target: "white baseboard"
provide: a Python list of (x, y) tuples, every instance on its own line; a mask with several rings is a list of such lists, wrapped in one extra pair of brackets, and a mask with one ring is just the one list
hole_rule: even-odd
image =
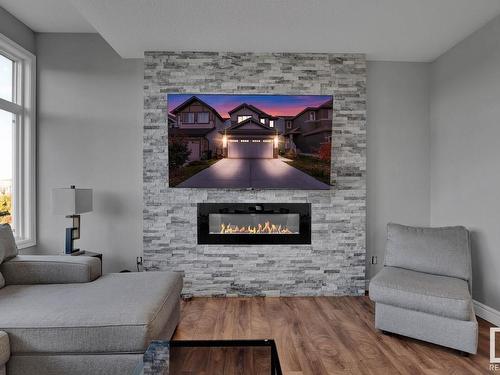
[(494, 309), (475, 300), (473, 300), (474, 309), (477, 316), (499, 327), (500, 327), (500, 311), (498, 311)]

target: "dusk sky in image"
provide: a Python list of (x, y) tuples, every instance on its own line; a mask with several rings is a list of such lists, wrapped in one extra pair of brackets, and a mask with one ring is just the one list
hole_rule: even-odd
[(326, 95), (249, 95), (227, 94), (168, 94), (168, 110), (169, 112), (193, 96), (195, 96), (217, 110), (222, 117), (229, 117), (228, 111), (243, 103), (250, 104), (271, 115), (294, 116), (307, 107), (319, 106), (327, 101), (332, 99), (332, 96)]

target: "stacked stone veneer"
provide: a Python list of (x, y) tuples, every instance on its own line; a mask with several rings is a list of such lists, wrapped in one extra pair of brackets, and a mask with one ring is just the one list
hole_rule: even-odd
[[(144, 111), (144, 164), (143, 168), (144, 210), (143, 234), (145, 270), (172, 270), (185, 272), (184, 292), (196, 295), (355, 295), (364, 293), (365, 283), (366, 153), (366, 62), (363, 55), (347, 54), (306, 54), (276, 53), (270, 54), (182, 52), (145, 52)], [(167, 93), (212, 93), (311, 94), (334, 95), (332, 179), (335, 183), (330, 191), (188, 189), (168, 188)], [(312, 206), (312, 245), (197, 245), (196, 228), (198, 202), (310, 202)]]

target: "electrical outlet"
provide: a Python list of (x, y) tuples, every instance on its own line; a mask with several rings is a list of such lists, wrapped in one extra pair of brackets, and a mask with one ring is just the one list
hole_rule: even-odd
[(372, 256), (371, 259), (371, 264), (377, 264), (378, 260), (377, 256)]
[(137, 258), (136, 256), (136, 260), (137, 270), (138, 272), (142, 272), (144, 270), (143, 267), (143, 258), (142, 256), (138, 256)]

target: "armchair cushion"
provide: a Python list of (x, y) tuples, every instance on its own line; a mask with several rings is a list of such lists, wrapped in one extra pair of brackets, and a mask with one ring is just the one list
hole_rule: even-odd
[(388, 224), (387, 243), (385, 262), (385, 266), (397, 267), (438, 275), (460, 278), (469, 281), (471, 280), (471, 260), (469, 233), (465, 227), (460, 226), (436, 228), (427, 228), (411, 227), (392, 223)]
[(101, 276), (101, 264), (98, 258), (85, 256), (43, 255), (19, 255), (14, 258), (0, 265), (0, 270), (4, 276), (6, 285), (41, 284), (53, 284), (82, 283), (89, 282), (94, 280)]
[(472, 301), (467, 282), (462, 279), (423, 273), (392, 267), (384, 267), (370, 282), (369, 291), (370, 297), (373, 301), (402, 308), (408, 309), (460, 320), (470, 320), (472, 309)]
[(18, 254), (18, 251), (13, 233), (11, 228), (9, 224), (0, 224), (0, 263), (1, 263), (14, 257)]

